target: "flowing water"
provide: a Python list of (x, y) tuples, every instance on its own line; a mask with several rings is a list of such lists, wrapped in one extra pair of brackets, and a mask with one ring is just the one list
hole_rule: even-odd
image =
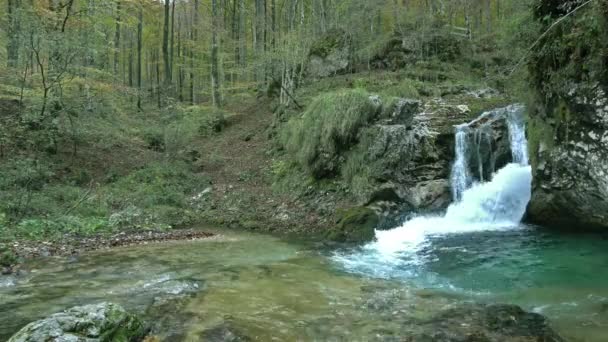
[[(490, 180), (473, 179), (465, 158), (455, 161), (453, 175), (462, 172), (463, 188), (444, 215), (415, 217), (394, 230), (378, 231), (376, 241), (364, 246), (328, 250), (307, 243), (248, 233), (222, 232), (215, 238), (194, 242), (177, 242), (117, 249), (86, 254), (77, 258), (51, 258), (32, 261), (24, 265), (28, 272), (17, 277), (0, 277), (0, 340), (4, 340), (26, 323), (72, 306), (105, 301), (116, 302), (154, 322), (160, 338), (166, 341), (204, 341), (216, 327), (230, 327), (258, 341), (361, 341), (378, 340), (380, 336), (397, 336), (406, 323), (426, 318), (449, 305), (468, 301), (512, 303), (546, 315), (555, 329), (570, 341), (608, 341), (608, 239), (606, 235), (567, 234), (519, 224), (530, 196), (530, 168), (527, 164), (525, 138), (517, 107), (507, 107), (509, 134), (514, 162), (501, 169)], [(475, 150), (462, 139), (462, 152)], [(463, 131), (473, 129), (467, 125), (456, 128)]]

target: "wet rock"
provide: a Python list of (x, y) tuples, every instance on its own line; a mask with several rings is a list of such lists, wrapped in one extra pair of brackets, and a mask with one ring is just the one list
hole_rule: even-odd
[(407, 202), (411, 204), (412, 207), (417, 208), (423, 208), (430, 211), (438, 211), (444, 209), (450, 204), (452, 199), (450, 195), (450, 185), (448, 179), (437, 179), (435, 180), (425, 181), (418, 183), (407, 191)]
[(125, 311), (120, 305), (109, 303), (96, 304), (72, 308), (44, 319), (30, 323), (9, 339), (9, 342), (67, 341), (74, 342), (126, 342), (140, 340), (146, 335), (147, 329), (141, 320)]
[[(536, 223), (559, 228), (576, 229), (608, 229), (608, 87), (606, 83), (606, 64), (605, 43), (608, 39), (608, 31), (604, 29), (595, 31), (595, 23), (607, 20), (606, 1), (594, 1), (581, 10), (574, 20), (565, 22), (562, 30), (549, 32), (545, 41), (554, 43), (551, 50), (560, 52), (558, 56), (542, 48), (532, 54), (528, 64), (531, 86), (535, 96), (535, 106), (530, 109), (528, 124), (529, 149), (533, 173), (533, 192), (528, 214), (529, 219)], [(546, 17), (559, 18), (583, 1), (561, 1), (535, 0), (535, 16), (540, 23), (547, 23)], [(554, 65), (555, 60), (561, 61)]]
[(212, 342), (247, 342), (253, 340), (247, 336), (240, 331), (231, 321), (226, 321), (212, 328), (206, 330), (201, 333), (201, 339), (205, 341)]
[(565, 341), (550, 328), (545, 318), (539, 314), (526, 312), (518, 306), (498, 304), (494, 305), (469, 304), (467, 305), (460, 305), (443, 311), (429, 319), (411, 325), (409, 324), (404, 327), (405, 332), (401, 335), (406, 341), (419, 342), (425, 341), (444, 342), (500, 342), (505, 341), (522, 342), (535, 341), (556, 342)]
[[(561, 228), (573, 229), (608, 228), (608, 96), (600, 85), (579, 85), (572, 88), (569, 95), (565, 96), (562, 105), (556, 108), (542, 108), (532, 113), (528, 127), (528, 134), (531, 138), (530, 151), (534, 177), (532, 198), (529, 208), (529, 219), (536, 223)], [(553, 116), (570, 118), (566, 121), (552, 119)]]
[(371, 241), (375, 236), (375, 229), (379, 223), (379, 217), (372, 209), (365, 207), (355, 207), (339, 213), (339, 220), (336, 226), (329, 230), (326, 236), (331, 241), (350, 243), (355, 243)]

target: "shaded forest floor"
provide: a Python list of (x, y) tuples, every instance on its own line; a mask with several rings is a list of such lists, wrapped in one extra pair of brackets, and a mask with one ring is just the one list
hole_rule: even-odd
[(226, 109), (236, 114), (227, 119), (226, 127), (220, 134), (197, 141), (194, 146), (204, 156), (197, 165), (203, 173), (211, 179), (211, 184), (203, 196), (208, 196), (208, 204), (204, 212), (204, 221), (234, 228), (243, 228), (251, 230), (286, 232), (314, 232), (320, 230), (328, 221), (328, 217), (323, 217), (306, 207), (306, 202), (299, 200), (296, 195), (274, 189), (274, 172), (279, 162), (275, 157), (272, 125), (275, 118), (268, 99), (259, 99), (231, 105)]

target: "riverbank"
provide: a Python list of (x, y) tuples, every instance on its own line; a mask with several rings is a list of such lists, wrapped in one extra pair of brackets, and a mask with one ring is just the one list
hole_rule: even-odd
[(105, 250), (120, 247), (142, 245), (171, 241), (188, 241), (204, 239), (217, 235), (207, 231), (196, 229), (176, 229), (168, 231), (140, 230), (123, 231), (115, 234), (98, 234), (87, 236), (70, 235), (66, 234), (60, 239), (44, 241), (30, 240), (18, 240), (2, 244), (8, 253), (0, 271), (2, 275), (7, 275), (20, 272), (22, 263), (27, 259), (63, 256), (77, 256), (83, 253), (98, 250)]

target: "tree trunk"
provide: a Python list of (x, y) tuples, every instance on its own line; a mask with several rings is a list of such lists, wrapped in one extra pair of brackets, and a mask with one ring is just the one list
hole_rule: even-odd
[[(195, 95), (195, 74), (194, 72), (195, 68), (193, 47), (190, 50), (190, 97), (191, 103), (193, 106), (196, 102)], [(192, 33), (192, 46), (196, 46), (198, 39), (198, 26), (199, 4), (199, 0), (194, 0), (193, 28)]]
[(239, 0), (239, 63), (241, 67), (245, 67), (247, 57), (247, 53), (246, 48), (247, 50), (246, 23), (246, 13), (245, 0)]
[(213, 102), (214, 106), (218, 107), (222, 107), (220, 88), (219, 59), (219, 46), (218, 31), (219, 21), (218, 4), (218, 0), (212, 0), (212, 37), (211, 58), (212, 66), (211, 75), (212, 97)]
[(132, 42), (129, 44), (131, 45), (129, 50), (128, 59), (128, 71), (127, 69), (128, 75), (128, 85), (129, 87), (133, 87), (134, 86), (133, 77), (133, 58), (134, 60), (133, 53), (133, 49)]
[(7, 55), (7, 63), (8, 67), (17, 67), (19, 60), (19, 52), (20, 42), (19, 38), (20, 30), (20, 15), (19, 11), (20, 5), (21, 0), (8, 0), (8, 9), (7, 13), (8, 17), (8, 32)]
[(170, 10), (171, 0), (165, 0), (164, 11), (163, 39), (162, 44), (162, 50), (164, 66), (164, 86), (168, 89), (171, 83), (171, 72), (169, 52), (169, 32), (170, 14)]
[(174, 49), (175, 27), (175, 6), (176, 0), (172, 1), (171, 14), (171, 23), (170, 44), (170, 59), (169, 63), (170, 67), (171, 83), (172, 81), (173, 74), (174, 58)]
[(182, 45), (181, 30), (182, 32), (182, 20), (178, 20), (177, 41), (177, 48), (178, 70), (178, 98), (180, 102), (184, 102), (183, 91), (183, 83), (184, 79), (183, 76)]
[(114, 51), (114, 65), (113, 67), (114, 71), (114, 75), (118, 75), (120, 52), (121, 28), (121, 0), (116, 0), (116, 19), (115, 28)]
[(142, 58), (143, 36), (143, 9), (141, 3), (139, 6), (138, 20), (137, 31), (137, 65), (136, 76), (138, 91), (137, 105), (138, 109), (142, 110), (142, 103), (141, 99), (142, 93)]

